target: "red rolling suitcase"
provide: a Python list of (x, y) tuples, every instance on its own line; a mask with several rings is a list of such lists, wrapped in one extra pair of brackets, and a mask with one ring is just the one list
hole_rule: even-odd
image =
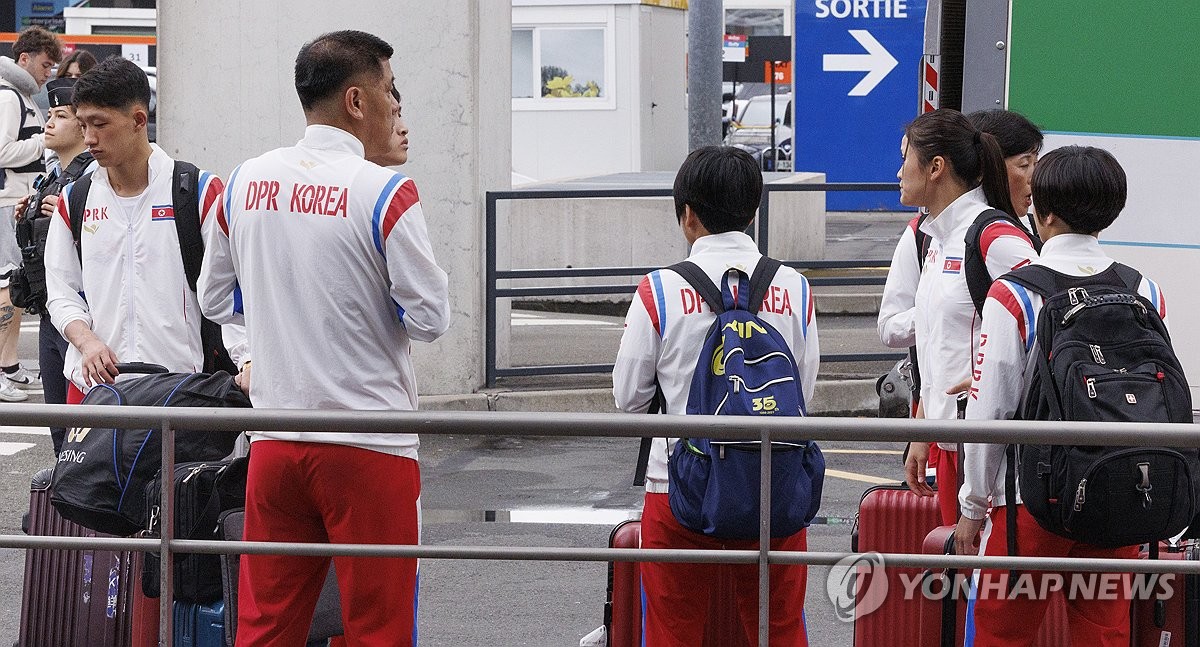
[[(1170, 585), (1169, 595), (1166, 587), (1156, 581), (1152, 597), (1134, 599), (1131, 612), (1131, 643), (1133, 647), (1195, 647), (1200, 645), (1200, 576), (1174, 574), (1168, 581)], [(1200, 560), (1200, 547), (1193, 542), (1186, 542), (1180, 545), (1171, 546), (1160, 542), (1159, 559), (1184, 560)], [(1142, 559), (1148, 558), (1148, 552), (1144, 547), (1141, 552)]]
[[(608, 647), (642, 647), (642, 599), (639, 563), (635, 562), (610, 562), (608, 572), (608, 599), (606, 603), (604, 620), (608, 638)], [(741, 630), (741, 626), (730, 591), (733, 586), (719, 584), (731, 582), (732, 572), (724, 565), (719, 568), (717, 594), (710, 600), (709, 621), (703, 647), (750, 647)], [(640, 521), (630, 520), (618, 524), (610, 534), (609, 546), (613, 548), (640, 548)]]
[[(921, 497), (911, 492), (905, 484), (875, 486), (866, 490), (862, 496), (852, 535), (852, 548), (855, 552), (920, 553), (923, 541), (930, 531), (941, 524), (936, 497)], [(898, 647), (917, 646), (920, 627), (916, 601), (904, 601), (902, 575), (911, 581), (921, 575), (920, 568), (885, 568), (889, 593), (877, 609), (866, 615), (856, 617), (854, 623), (854, 646), (859, 647), (874, 647), (878, 645), (890, 645)], [(859, 580), (856, 594), (859, 600), (872, 588), (869, 581)]]
[[(922, 578), (941, 577), (943, 583), (923, 583), (919, 591), (932, 591), (935, 599), (931, 599), (922, 594), (916, 597), (920, 606), (920, 636), (918, 644), (924, 647), (949, 647), (963, 644), (967, 601), (967, 593), (955, 569), (945, 569), (940, 571), (926, 570)], [(1067, 627), (1065, 599), (1061, 592), (1056, 592), (1048, 608), (1039, 633), (1032, 647), (1070, 647), (1070, 638)], [(922, 552), (928, 554), (954, 554), (953, 534), (955, 526), (940, 526), (929, 533), (923, 542)], [(956, 588), (945, 589), (946, 584)]]
[[(92, 647), (126, 647), (132, 644), (132, 609), (140, 575), (135, 569), (133, 553), (90, 549), (79, 551), (32, 549), (27, 551), (22, 598), (18, 647), (61, 647), (78, 645)], [(26, 534), (39, 536), (95, 537), (98, 533), (64, 520), (50, 505), (50, 485), (52, 469), (38, 471), (31, 481), (30, 511), (22, 524)]]

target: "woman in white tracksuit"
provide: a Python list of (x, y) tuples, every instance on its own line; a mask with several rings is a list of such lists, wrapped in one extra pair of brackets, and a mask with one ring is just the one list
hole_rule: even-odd
[[(963, 113), (945, 108), (918, 117), (908, 125), (901, 143), (902, 166), (898, 173), (902, 205), (927, 208), (929, 214), (919, 229), (931, 238), (914, 297), (914, 326), (919, 366), (923, 367), (920, 395), (924, 417), (935, 419), (952, 419), (958, 416), (957, 392), (971, 377), (974, 334), (979, 323), (964, 271), (965, 239), (967, 230), (981, 212), (994, 207), (1017, 217), (1019, 212), (1013, 207), (1003, 152), (995, 135), (979, 130)], [(984, 229), (979, 246), (989, 276), (999, 276), (1037, 257), (1027, 235), (1009, 221), (996, 221)], [(906, 480), (915, 493), (931, 496), (935, 493), (923, 479), (930, 452), (928, 445), (914, 443), (905, 464)], [(939, 452), (938, 476), (952, 484), (957, 482), (957, 457), (952, 445)], [(953, 516), (953, 484), (948, 489), (948, 516)]]

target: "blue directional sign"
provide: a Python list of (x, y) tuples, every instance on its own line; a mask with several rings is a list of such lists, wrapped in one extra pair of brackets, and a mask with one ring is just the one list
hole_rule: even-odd
[[(894, 182), (901, 161), (899, 148), (904, 126), (918, 115), (919, 71), (922, 58), (926, 0), (797, 0), (793, 73), (795, 113), (793, 143), (794, 168), (799, 171), (825, 172), (830, 182)], [(827, 207), (831, 210), (901, 209), (895, 193), (827, 193)]]

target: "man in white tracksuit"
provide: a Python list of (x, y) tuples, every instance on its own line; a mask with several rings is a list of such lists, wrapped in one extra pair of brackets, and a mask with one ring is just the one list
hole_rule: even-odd
[(43, 133), (45, 118), (31, 98), (49, 80), (51, 68), (61, 59), (61, 43), (55, 35), (39, 27), (30, 27), (20, 33), (12, 48), (14, 58), (0, 57), (0, 369), (0, 401), (22, 401), (29, 397), (21, 389), (40, 389), (41, 384), (37, 377), (20, 367), (17, 350), (22, 310), (12, 305), (9, 298), (9, 273), (21, 264), (22, 258), (16, 241), (14, 227), (14, 209), (17, 203), (34, 192), (32, 185), (37, 176), (46, 170), (41, 158), (45, 150)]
[[(217, 321), (245, 321), (255, 361), (249, 392), (257, 408), (409, 410), (417, 408), (417, 390), (409, 341), (432, 341), (447, 331), (449, 315), (448, 275), (436, 265), (414, 181), (363, 158), (398, 161), (387, 153), (404, 144), (388, 44), (368, 33), (346, 30), (323, 35), (302, 47), (295, 65), (296, 88), (309, 125), (297, 146), (275, 150), (241, 164), (231, 175), (226, 196), (228, 217), (205, 222), (206, 260), (199, 286), (204, 313)], [(307, 433), (253, 432), (244, 526), (246, 540), (357, 543), (418, 544), (420, 536), (418, 437), (410, 433)], [(330, 558), (247, 555), (241, 559), (237, 646), (303, 645)], [(347, 638), (351, 645), (410, 645), (416, 642), (415, 612), (418, 563), (413, 559), (353, 558), (335, 558)]]
[[(76, 250), (71, 230), (70, 195), (76, 184), (66, 186), (49, 230), (46, 243), (47, 307), (54, 325), (71, 344), (64, 361), (64, 374), (70, 382), (67, 402), (78, 403), (94, 384), (113, 382), (118, 377), (117, 362), (150, 362), (178, 372), (199, 372), (205, 364), (200, 332), (200, 310), (196, 294), (190, 288), (183, 268), (179, 239), (173, 215), (174, 162), (162, 149), (148, 141), (146, 129), (150, 88), (145, 74), (134, 62), (113, 58), (100, 63), (77, 81), (75, 88), (76, 115), (84, 128), (84, 139), (100, 168), (94, 172), (81, 218), (80, 248)], [(202, 219), (215, 220), (221, 208), (222, 181), (213, 174), (201, 172), (197, 194)], [(235, 363), (240, 354), (234, 347)]]

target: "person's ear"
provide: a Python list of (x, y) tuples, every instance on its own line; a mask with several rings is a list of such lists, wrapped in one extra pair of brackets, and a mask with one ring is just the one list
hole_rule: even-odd
[(140, 107), (134, 109), (132, 116), (135, 123), (135, 127), (138, 129), (144, 129), (148, 123), (148, 117), (147, 110)]
[(362, 107), (364, 99), (362, 89), (357, 86), (349, 86), (344, 95), (344, 107), (347, 113), (352, 117), (356, 119), (363, 119), (363, 112)]
[(942, 178), (947, 169), (947, 164), (945, 158), (939, 155), (933, 157), (928, 166), (928, 175), (929, 181), (936, 181)]

